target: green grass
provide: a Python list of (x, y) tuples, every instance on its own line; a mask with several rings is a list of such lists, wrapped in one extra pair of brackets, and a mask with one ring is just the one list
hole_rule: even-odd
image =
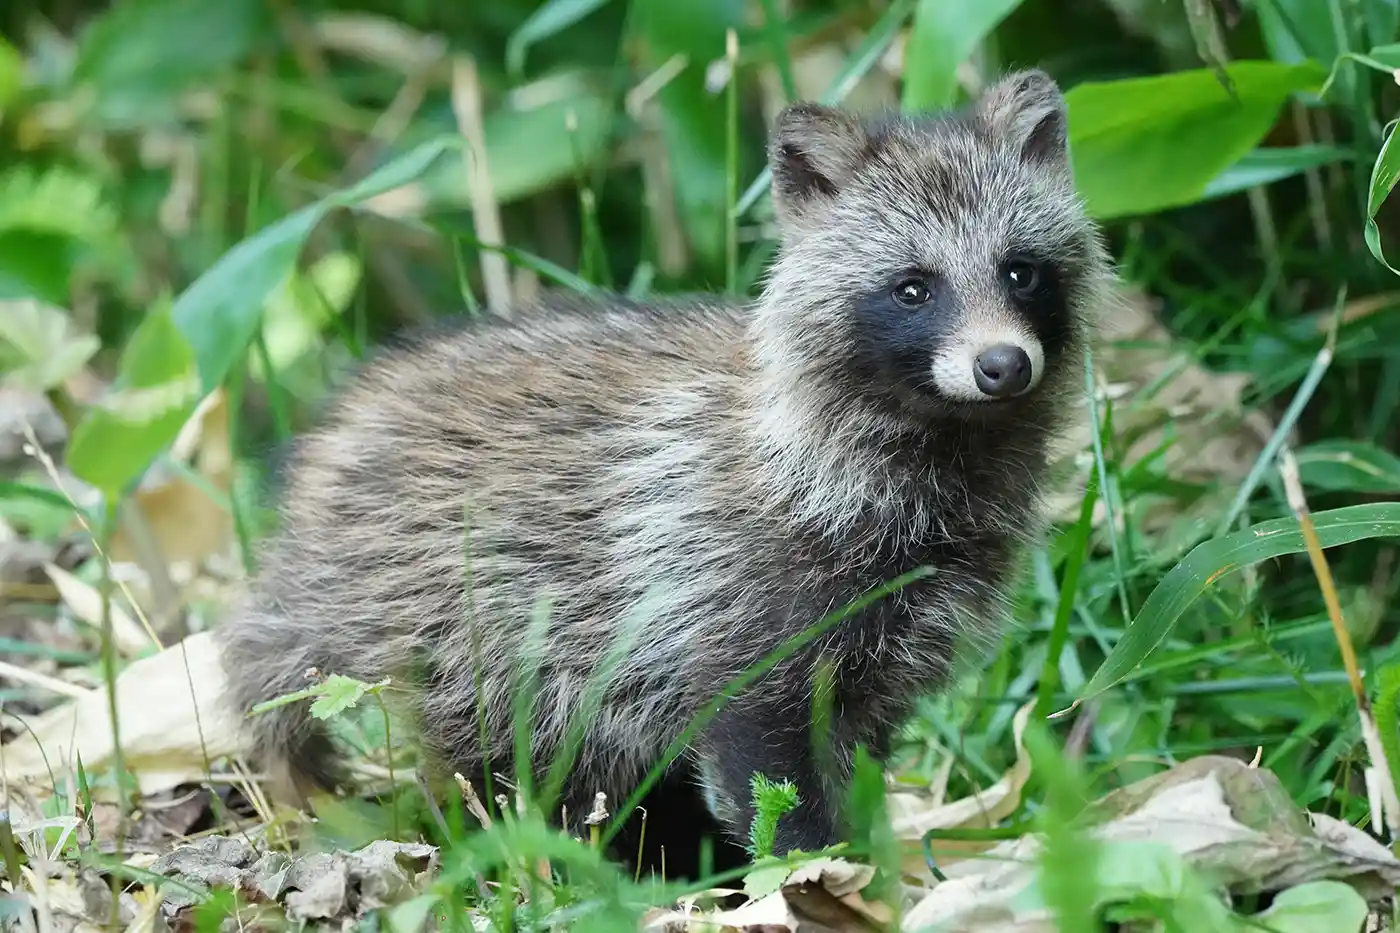
[[(1360, 771), (1370, 763), (1334, 624), (1279, 475), (1279, 453), (1293, 452), (1391, 768), (1399, 772), (1396, 537), (1400, 534), (1400, 290), (1386, 261), (1400, 151), (1387, 132), (1400, 107), (1395, 6), (1385, 0), (1259, 0), (1226, 32), (1224, 72), (1142, 35), (1198, 35), (1212, 4), (1167, 0), (1152, 27), (1121, 3), (1000, 2), (971, 36), (947, 29), (937, 2), (731, 0), (484, 0), (466, 5), (381, 7), (400, 32), (356, 18), (366, 7), (226, 1), (215, 19), (187, 0), (122, 0), (110, 10), (82, 1), (44, 10), (54, 32), (39, 31), (20, 4), (0, 15), (0, 301), (37, 298), (50, 312), (0, 305), (0, 371), (10, 383), (51, 397), (74, 433), (59, 461), (106, 496), (85, 515), (99, 529), (210, 391), (225, 393), (236, 482), (178, 467), (233, 526), (230, 550), (251, 567), (277, 446), (310, 424), (343, 368), (405, 326), (483, 305), (482, 258), (504, 255), (518, 286), (648, 294), (700, 290), (754, 293), (772, 248), (763, 153), (765, 115), (795, 97), (923, 102), (966, 98), (956, 69), (969, 47), (981, 81), (1013, 65), (1044, 64), (1069, 90), (1075, 170), (1129, 284), (1162, 300), (1159, 334), (1097, 347), (1086, 382), (1091, 430), (1068, 473), (1077, 495), (1029, 566), (1015, 629), (991, 653), (966, 659), (949, 691), (923, 700), (903, 739), (902, 778), (916, 784), (940, 778), (953, 798), (995, 782), (1015, 760), (1014, 713), (1034, 702), (1031, 778), (1006, 826), (1044, 825), (1060, 859), (1088, 857), (1071, 819), (1080, 802), (1205, 753), (1261, 758), (1296, 804), (1379, 832)], [(490, 831), (444, 830), (475, 823), (452, 794), (439, 820), (414, 784), (399, 787), (382, 823), (344, 809), (342, 836), (420, 828), (446, 850), (430, 904), (470, 903), (506, 928), (533, 926), (559, 911), (582, 929), (618, 929), (648, 907), (724, 880), (658, 889), (609, 865), (594, 844), (552, 834), (536, 814), (499, 814)], [(477, 59), (492, 187), (508, 239), (503, 247), (481, 245), (450, 97), (450, 68), (414, 70), (429, 35)], [(31, 459), (0, 476), (0, 518), (28, 539), (58, 542), (70, 504)], [(89, 404), (68, 378), (83, 367), (126, 390), (161, 389), (170, 408), (135, 422)], [(70, 650), (7, 635), (0, 650), (10, 662), (121, 667), (110, 635)], [(295, 269), (290, 311), (316, 337), (285, 358), (266, 309)], [(1050, 871), (1043, 894), (1068, 917), (1093, 912), (1093, 879)], [(871, 862), (889, 857), (878, 826), (884, 798), (868, 784), (853, 792)], [(364, 750), (402, 737), (373, 706), (352, 734)], [(355, 274), (345, 295), (310, 274), (328, 256)], [(30, 713), (53, 698), (6, 681), (0, 694)], [(1158, 400), (1190, 388), (1198, 415), (1162, 411)], [(705, 77), (718, 61), (732, 71), (717, 93)], [(198, 612), (175, 620), (175, 637), (205, 624)], [(1133, 361), (1146, 344), (1161, 370), (1154, 376)], [(1242, 413), (1223, 406), (1236, 376)], [(560, 873), (540, 879), (538, 860), (552, 858)], [(192, 55), (188, 35), (217, 36)], [(1203, 443), (1230, 447), (1203, 460)]]

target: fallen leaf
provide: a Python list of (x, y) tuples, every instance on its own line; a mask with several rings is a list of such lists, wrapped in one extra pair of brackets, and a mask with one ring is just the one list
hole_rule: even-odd
[(436, 871), (439, 861), (436, 847), (424, 844), (379, 841), (352, 852), (336, 851), (314, 853), (294, 858), (273, 850), (260, 855), (244, 841), (229, 837), (208, 837), (192, 844), (180, 847), (152, 864), (149, 871), (180, 883), (165, 889), (162, 911), (171, 916), (199, 902), (205, 892), (215, 888), (232, 889), (248, 900), (281, 903), (290, 919), (344, 921), (361, 917), (368, 912), (414, 900), (424, 879)]
[(1337, 877), (1347, 878), (1361, 889), (1370, 899), (1398, 886), (1396, 878), (1396, 857), (1392, 851), (1358, 828), (1325, 814), (1309, 812), (1307, 816), (1314, 831), (1337, 870)]
[(854, 863), (842, 858), (819, 858), (804, 863), (795, 868), (782, 864), (765, 866), (755, 869), (745, 876), (744, 894), (752, 900), (758, 900), (780, 890), (793, 891), (810, 887), (820, 887), (838, 899), (859, 891), (868, 885), (875, 875), (875, 869), (870, 866)]
[(854, 863), (842, 858), (821, 858), (806, 862), (794, 869), (783, 883), (784, 889), (815, 885), (823, 888), (837, 898), (864, 889), (874, 879), (875, 869), (870, 866)]
[[(1023, 742), (1024, 732), (1035, 703), (1022, 705), (1013, 718), (1013, 739), (1016, 755), (1014, 763), (995, 784), (968, 797), (936, 805), (927, 794), (903, 785), (894, 785), (886, 797), (895, 837), (908, 843), (919, 843), (930, 830), (949, 829), (990, 828), (1020, 808), (1022, 792), (1031, 774), (1031, 761)], [(935, 840), (931, 845), (940, 868), (993, 847), (994, 841)], [(905, 870), (913, 875), (932, 880), (927, 865), (920, 851), (905, 858)]]
[[(1272, 433), (1272, 423), (1260, 411), (1246, 410), (1241, 400), (1251, 381), (1247, 374), (1215, 372), (1199, 365), (1157, 320), (1151, 297), (1127, 287), (1116, 296), (1111, 313), (1101, 315), (1093, 343), (1093, 358), (1101, 392), (1107, 397), (1098, 404), (1102, 418), (1106, 401), (1111, 403), (1116, 443), (1126, 447), (1121, 462), (1131, 465), (1166, 447), (1154, 468), (1174, 481), (1216, 487), (1243, 479)], [(1164, 532), (1183, 514), (1217, 514), (1209, 500), (1189, 509), (1172, 496), (1139, 495), (1128, 506), (1134, 514), (1116, 517), (1121, 523), (1131, 518), (1133, 527), (1152, 534)], [(1086, 414), (1054, 445), (1062, 465), (1081, 457), (1092, 446), (1092, 422)], [(1071, 472), (1078, 478), (1051, 498), (1050, 509), (1058, 519), (1075, 521), (1082, 501), (1085, 470), (1082, 464)], [(1097, 525), (1105, 521), (1106, 514), (1101, 501), (1092, 518)]]
[[(117, 678), (116, 692), (121, 744), (127, 769), (137, 776), (143, 794), (153, 794), (205, 778), (208, 762), (247, 751), (240, 720), (224, 706), (225, 680), (211, 633), (205, 632), (128, 665)], [(105, 688), (97, 688), (30, 721), (14, 740), (6, 743), (3, 765), (5, 780), (35, 784), (35, 794), (48, 796), (49, 768), (60, 775), (71, 768), (78, 752), (89, 775), (109, 765), (114, 749)], [(92, 787), (94, 798), (112, 800), (109, 782)]]
[[(109, 882), (94, 871), (83, 870), (75, 874), (63, 874), (47, 878), (42, 882), (43, 896), (52, 917), (52, 929), (57, 933), (98, 933), (110, 927), (112, 894)], [(118, 902), (118, 919), (123, 925), (133, 923), (137, 916), (137, 903), (131, 895), (123, 893)]]
[(127, 505), (138, 514), (121, 522), (111, 541), (112, 560), (138, 562), (152, 576), (168, 574), (173, 566), (184, 561), (194, 565), (231, 550), (236, 542), (235, 527), (229, 505), (214, 496), (227, 497), (232, 485), (234, 460), (229, 443), (229, 416), (225, 394), (220, 387), (204, 398), (184, 426), (171, 447), (171, 458), (188, 466), (201, 480), (196, 481), (159, 462), (150, 466)]
[(244, 840), (213, 835), (190, 845), (181, 846), (156, 860), (149, 868), (151, 873), (176, 880), (181, 884), (166, 886), (163, 892), (164, 909), (170, 912), (198, 903), (209, 889), (219, 887), (242, 890), (249, 881), (249, 870), (257, 859), (257, 853)]
[[(207, 789), (200, 788), (171, 799), (162, 799), (166, 794), (143, 798), (139, 809), (129, 815), (120, 837), (122, 850), (125, 855), (137, 853), (162, 853), (168, 850), (172, 842), (182, 839), (210, 810), (212, 795)], [(117, 851), (118, 828), (122, 828), (120, 808), (116, 803), (94, 802), (92, 817), (99, 849), (104, 852)]]
[(352, 913), (350, 898), (349, 865), (343, 853), (316, 853), (297, 860), (287, 874), (287, 892), (285, 902), (289, 919), (300, 921), (321, 919), (328, 920)]
[[(52, 563), (44, 563), (45, 571), (56, 587), (63, 602), (80, 620), (101, 632), (103, 624), (103, 601), (101, 593), (97, 589)], [(114, 648), (123, 656), (133, 656), (144, 652), (154, 644), (150, 636), (126, 611), (115, 596), (109, 600), (109, 608)]]
[[(1124, 898), (1167, 874), (1143, 862), (1145, 853), (1157, 852), (1227, 888), (1235, 896), (1283, 891), (1321, 882), (1343, 882), (1364, 901), (1379, 902), (1392, 896), (1400, 882), (1400, 859), (1347, 824), (1299, 811), (1272, 772), (1221, 756), (1202, 756), (1105, 796), (1090, 808), (1091, 835), (1108, 849), (1096, 888)], [(1030, 835), (1001, 843), (976, 860), (963, 860), (945, 869), (946, 878), (904, 916), (903, 929), (911, 931), (942, 923), (948, 932), (993, 929), (1019, 933), (1053, 929), (1036, 899), (1023, 897), (1037, 880), (1041, 841)]]
[(1365, 900), (1350, 886), (1335, 881), (1322, 881), (1302, 885), (1280, 892), (1268, 909), (1251, 918), (1262, 928), (1275, 933), (1334, 933), (1361, 929), (1368, 912)]
[(759, 899), (780, 890), (793, 869), (784, 864), (756, 867), (744, 876), (743, 893), (752, 900)]
[(720, 931), (742, 931), (746, 933), (798, 933), (798, 919), (782, 893), (775, 893), (733, 909), (706, 913), (698, 911), (670, 910), (654, 912), (644, 919), (643, 929), (667, 933), (716, 933)]

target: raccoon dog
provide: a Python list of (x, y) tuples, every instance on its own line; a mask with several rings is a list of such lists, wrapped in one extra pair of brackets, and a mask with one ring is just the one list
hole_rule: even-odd
[[(582, 819), (597, 791), (621, 802), (696, 714), (726, 684), (814, 623), (901, 575), (925, 566), (931, 573), (849, 615), (735, 697), (687, 746), (680, 764), (724, 827), (746, 838), (753, 773), (795, 781), (802, 802), (779, 826), (778, 851), (818, 849), (843, 837), (842, 788), (860, 744), (881, 758), (914, 699), (944, 682), (958, 637), (988, 638), (1004, 620), (1019, 554), (1041, 530), (1048, 445), (1076, 411), (1088, 325), (1113, 278), (1107, 254), (1071, 183), (1064, 97), (1049, 75), (1033, 70), (1007, 75), (964, 109), (934, 116), (865, 118), (807, 102), (786, 107), (771, 130), (772, 194), (781, 243), (760, 297), (750, 304), (703, 298), (650, 303), (551, 298), (507, 321), (471, 325), (386, 351), (339, 393), (318, 428), (301, 438), (290, 459), (279, 534), (268, 543), (248, 599), (220, 629), (226, 668), (238, 709), (305, 687), (308, 667), (370, 680), (419, 672), (400, 684), (431, 760), (468, 775), (488, 759), (508, 769), (514, 761), (513, 695), (542, 593), (549, 607), (533, 693), (532, 760), (543, 769), (559, 750), (593, 677), (629, 624), (636, 634), (592, 712), (562, 796), (568, 813)], [(337, 775), (326, 736), (299, 704), (249, 718), (258, 756), (304, 788), (331, 784)], [(813, 690), (826, 683), (820, 744), (813, 745)]]

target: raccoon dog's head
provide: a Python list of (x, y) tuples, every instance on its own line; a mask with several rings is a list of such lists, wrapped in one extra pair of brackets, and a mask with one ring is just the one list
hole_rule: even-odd
[(854, 394), (906, 418), (985, 418), (1028, 409), (1082, 383), (1081, 355), (1089, 315), (1110, 275), (1106, 253), (1073, 188), (1067, 143), (1065, 100), (1055, 82), (1042, 71), (1023, 71), (1006, 76), (965, 110), (924, 117), (883, 116), (863, 119), (827, 106), (802, 103), (789, 106), (778, 116), (770, 144), (774, 204), (782, 242), (755, 321), (764, 365), (823, 394)]

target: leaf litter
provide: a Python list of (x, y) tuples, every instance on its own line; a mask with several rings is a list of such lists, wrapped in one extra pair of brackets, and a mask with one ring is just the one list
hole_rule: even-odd
[[(145, 523), (122, 526), (113, 548), (114, 571), (135, 599), (113, 605), (116, 648), (128, 660), (115, 682), (123, 757), (137, 781), (138, 808), (128, 816), (121, 852), (144, 879), (121, 894), (115, 909), (126, 930), (189, 929), (199, 905), (224, 890), (259, 908), (312, 926), (339, 929), (393, 907), (395, 933), (437, 928), (441, 912), (420, 906), (441, 865), (434, 846), (381, 840), (360, 847), (288, 854), (238, 836), (212, 835), (170, 846), (210, 823), (219, 795), (211, 789), (247, 777), (237, 764), (248, 751), (240, 725), (220, 704), (224, 687), (213, 640), (188, 610), (195, 593), (227, 596), (227, 575), (215, 569), (238, 549), (226, 502), (233, 476), (225, 398), (216, 391), (195, 411), (167, 461), (148, 469), (132, 498)], [(1400, 880), (1400, 864), (1387, 848), (1349, 824), (1296, 808), (1272, 773), (1228, 758), (1207, 755), (1116, 791), (1094, 804), (1092, 837), (1114, 854), (1099, 887), (1108, 897), (1186, 896), (1190, 876), (1208, 877), (1210, 902), (1222, 907), (1250, 894), (1273, 894), (1272, 904), (1254, 918), (1284, 933), (1350, 929), (1345, 924), (1392, 898)], [(1032, 707), (1027, 704), (1013, 719), (1014, 762), (999, 781), (955, 801), (890, 780), (886, 801), (892, 828), (904, 851), (894, 904), (874, 895), (875, 868), (839, 856), (754, 870), (742, 888), (716, 890), (647, 912), (640, 924), (647, 931), (849, 931), (886, 928), (1021, 933), (1053, 929), (1039, 886), (1043, 841), (1036, 833), (1005, 840), (935, 839), (929, 842), (942, 878), (936, 878), (922, 849), (925, 836), (944, 830), (991, 829), (1019, 811), (1032, 768), (1022, 740)], [(98, 871), (58, 861), (62, 846), (82, 842), (113, 853), (120, 808), (111, 784), (90, 786), (91, 808), (79, 800), (78, 760), (89, 775), (109, 767), (115, 751), (105, 689), (69, 684), (59, 704), (20, 723), (4, 708), (3, 778), (10, 825), (29, 858), (22, 885), (9, 891), (48, 912), (52, 930), (102, 929), (113, 908), (109, 885)], [(1197, 470), (1216, 478), (1247, 473), (1268, 431), (1241, 415), (1241, 432), (1224, 439), (1207, 412), (1240, 395), (1242, 379), (1214, 375), (1155, 349), (1100, 354), (1110, 398), (1128, 399), (1174, 368), (1170, 396), (1159, 394), (1115, 414), (1116, 430), (1132, 434), (1131, 452), (1149, 453), (1167, 432), (1198, 431), (1199, 446), (1171, 445), (1185, 460), (1166, 469)], [(79, 567), (61, 559), (52, 542), (27, 540), (10, 529), (3, 540), (20, 543), (25, 580), (46, 582), (71, 619), (92, 626), (100, 617), (100, 596)], [(153, 577), (177, 585), (185, 637), (159, 612), (163, 649), (157, 650), (143, 616), (161, 607)], [(1153, 342), (1156, 324), (1139, 302), (1137, 313), (1119, 317), (1116, 339)], [(20, 417), (35, 413), (44, 454), (62, 444), (63, 432), (34, 395)], [(53, 489), (82, 498), (82, 483), (51, 468)], [(35, 455), (7, 426), (8, 447)], [(475, 929), (492, 929), (485, 915), (471, 915)], [(216, 775), (212, 768), (227, 761), (234, 770)], [(712, 908), (715, 898), (728, 898), (727, 909)]]
[(212, 835), (190, 845), (182, 846), (156, 860), (149, 868), (150, 873), (181, 883), (162, 898), (161, 912), (171, 921), (203, 901), (208, 892), (219, 887), (234, 891), (250, 904), (279, 904), (293, 921), (335, 921), (362, 917), (369, 912), (402, 903), (418, 895), (427, 876), (437, 870), (438, 848), (426, 844), (377, 841), (351, 852), (334, 851), (292, 856), (279, 851), (258, 852), (239, 838)]
[[(1317, 885), (1332, 885), (1328, 911), (1354, 911), (1357, 903), (1380, 905), (1400, 886), (1400, 860), (1364, 832), (1327, 816), (1298, 810), (1273, 773), (1231, 758), (1206, 755), (1106, 795), (1089, 808), (1090, 836), (1108, 848), (1114, 870), (1099, 881), (1126, 900), (1133, 894), (1183, 895), (1185, 874), (1205, 876), (1230, 900), (1253, 894), (1299, 892), (1271, 907), (1275, 920), (1296, 900), (1300, 911), (1314, 910)], [(150, 863), (147, 871), (181, 884), (162, 887), (162, 916), (173, 921), (201, 901), (206, 891), (224, 887), (261, 906), (277, 905), (292, 919), (336, 924), (412, 898), (431, 881), (439, 861), (433, 846), (381, 841), (350, 851), (317, 852), (295, 857), (269, 850), (258, 852), (242, 839), (216, 835), (176, 849)], [(937, 861), (946, 880), (934, 881), (920, 856), (912, 853), (903, 866), (900, 929), (1049, 931), (1049, 910), (1036, 896), (1043, 842), (1036, 833), (1014, 839), (941, 851)], [(745, 899), (735, 908), (707, 911), (694, 902), (649, 912), (642, 929), (659, 931), (722, 930), (751, 931), (866, 930), (890, 921), (890, 906), (863, 894), (877, 874), (873, 868), (840, 858), (826, 858), (781, 871), (749, 896), (739, 889), (710, 892)], [(167, 693), (172, 666), (189, 662), (199, 684), (214, 688), (203, 696), (212, 702), (219, 683), (208, 636), (198, 635), (128, 668), (119, 687), (128, 760), (146, 793), (199, 782), (203, 758), (198, 731), (179, 721), (194, 719), (189, 701)], [(971, 798), (936, 804), (931, 794), (891, 783), (889, 808), (896, 837), (914, 852), (929, 829), (991, 826), (1018, 809), (1030, 766), (1020, 741), (1030, 706), (1016, 716), (1017, 759), (1000, 781)], [(96, 764), (108, 746), (102, 734), (107, 718), (95, 707), (60, 725), (56, 713), (84, 708), (81, 700), (54, 711), (36, 733), (60, 742), (66, 725), (79, 738), (67, 749)], [(244, 752), (236, 729), (208, 706), (204, 710), (210, 759)], [(6, 781), (35, 776), (35, 748), (18, 743), (6, 747)], [(140, 725), (157, 708), (164, 714), (152, 729)]]

